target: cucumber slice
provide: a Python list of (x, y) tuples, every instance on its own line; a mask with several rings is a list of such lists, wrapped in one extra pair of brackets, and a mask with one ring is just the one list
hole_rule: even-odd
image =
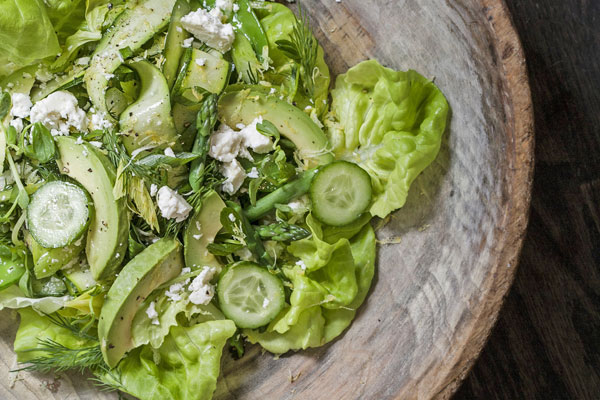
[(371, 179), (367, 172), (357, 165), (346, 161), (336, 161), (321, 168), (312, 181), (309, 192), (313, 207), (312, 214), (322, 222), (331, 226), (339, 226), (348, 224), (358, 219), (368, 208), (371, 202), (372, 192)]
[(87, 194), (83, 189), (74, 184), (62, 181), (53, 181), (47, 183), (35, 192), (27, 209), (27, 221), (30, 232), (37, 243), (46, 248), (57, 248), (65, 246), (73, 242), (81, 236), (87, 228), (90, 221), (90, 209), (91, 203)]
[(220, 279), (217, 286), (217, 293), (221, 310), (227, 318), (232, 319), (239, 328), (256, 328), (266, 325), (276, 317), (285, 305), (285, 297), (283, 283), (266, 269), (256, 264), (248, 262), (244, 262), (230, 267)]

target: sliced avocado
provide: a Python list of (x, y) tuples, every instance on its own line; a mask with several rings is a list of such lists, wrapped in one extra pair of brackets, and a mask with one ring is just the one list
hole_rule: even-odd
[(181, 244), (175, 239), (163, 238), (149, 246), (127, 263), (107, 293), (101, 312), (98, 325), (98, 334), (104, 359), (109, 367), (114, 368), (125, 354), (125, 353), (133, 348), (131, 333), (133, 318), (143, 302), (152, 291), (162, 284), (180, 274), (183, 263), (181, 251)]
[(85, 239), (81, 237), (70, 244), (66, 246), (58, 248), (45, 248), (38, 243), (29, 232), (25, 232), (24, 240), (32, 254), (34, 265), (34, 273), (36, 278), (40, 279), (48, 277), (52, 275), (59, 270), (66, 266), (80, 255), (85, 246)]
[(213, 243), (216, 236), (222, 227), (219, 217), (222, 209), (225, 208), (225, 204), (221, 198), (216, 192), (212, 191), (205, 196), (200, 211), (195, 213), (191, 219), (184, 233), (184, 254), (186, 266), (192, 268), (193, 270), (207, 266), (221, 267), (221, 265), (215, 257), (207, 249), (208, 244)]
[(66, 136), (56, 137), (56, 142), (60, 157), (57, 161), (60, 171), (79, 182), (90, 194), (95, 208), (95, 215), (88, 229), (86, 247), (87, 258), (93, 275), (96, 280), (104, 279), (116, 271), (123, 261), (127, 249), (129, 226), (128, 214), (124, 197), (116, 200), (113, 194), (116, 173), (115, 169), (106, 156), (93, 146), (86, 143), (78, 144), (74, 138)]
[(221, 93), (229, 81), (229, 77), (231, 69), (230, 63), (225, 60), (220, 53), (216, 52), (212, 53), (206, 52), (196, 49), (191, 49), (190, 54), (186, 54), (185, 60), (188, 62), (184, 65), (179, 77), (175, 83), (173, 90), (176, 100), (185, 104), (194, 104), (200, 102), (207, 91), (211, 93)]
[(152, 63), (144, 60), (127, 64), (138, 73), (141, 81), (141, 87), (138, 99), (122, 112), (119, 123), (123, 133), (123, 143), (130, 153), (143, 146), (168, 147), (179, 149), (180, 144), (171, 114), (171, 104), (168, 84), (163, 75)]
[(307, 169), (333, 161), (329, 141), (323, 132), (303, 111), (280, 99), (275, 95), (271, 95), (268, 88), (258, 85), (238, 85), (230, 85), (219, 101), (219, 121), (233, 127), (240, 123), (247, 125), (251, 123), (255, 118), (260, 117), (271, 122), (279, 129), (280, 133), (295, 144), (298, 150), (298, 156), (305, 162)]

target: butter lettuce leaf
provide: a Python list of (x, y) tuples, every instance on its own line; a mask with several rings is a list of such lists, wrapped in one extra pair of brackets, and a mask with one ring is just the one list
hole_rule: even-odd
[(325, 228), (309, 215), (306, 220), (314, 237), (295, 242), (287, 248), (289, 252), (303, 261), (298, 265), (285, 267), (283, 271), (294, 287), (290, 297), (290, 304), (272, 321), (264, 332), (256, 330), (243, 330), (250, 343), (257, 343), (270, 352), (280, 354), (288, 351), (320, 346), (334, 339), (348, 327), (355, 316), (356, 310), (363, 302), (368, 292), (374, 274), (376, 242), (374, 232), (367, 219), (363, 218), (351, 226), (340, 228), (336, 233), (336, 228), (330, 227)]
[(114, 385), (123, 391), (143, 400), (197, 400), (210, 399), (216, 387), (216, 382), (219, 375), (221, 354), (226, 342), (236, 331), (235, 324), (229, 320), (207, 321), (191, 327), (176, 326), (171, 328), (170, 333), (165, 339), (161, 347), (157, 350), (147, 345), (135, 349), (124, 358), (117, 368), (116, 372), (105, 374), (101, 379)]
[(7, 75), (24, 66), (30, 65), (34, 62), (57, 54), (60, 50), (59, 41), (43, 0), (13, 0), (0, 2), (0, 76)]
[(329, 139), (336, 157), (356, 162), (371, 175), (374, 193), (373, 203), (370, 210), (371, 214), (382, 218), (405, 204), (409, 188), (413, 181), (437, 156), (448, 119), (449, 106), (441, 91), (429, 80), (414, 71), (396, 71), (382, 66), (375, 60), (369, 60), (358, 64), (337, 77), (335, 87), (332, 91), (332, 111), (327, 123)]
[(15, 337), (14, 346), (18, 361), (23, 363), (39, 357), (43, 357), (49, 355), (45, 352), (33, 351), (41, 346), (39, 340), (51, 340), (64, 346), (71, 349), (83, 348), (88, 346), (97, 345), (97, 343), (76, 336), (69, 330), (54, 323), (47, 317), (39, 314), (31, 308), (19, 309), (20, 319), (20, 323)]

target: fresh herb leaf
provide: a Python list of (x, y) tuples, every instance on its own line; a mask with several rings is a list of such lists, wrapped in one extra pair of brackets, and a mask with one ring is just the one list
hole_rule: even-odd
[(38, 371), (43, 373), (54, 372), (62, 372), (68, 370), (75, 370), (82, 372), (87, 369), (96, 369), (105, 366), (100, 346), (99, 344), (82, 348), (72, 349), (65, 346), (49, 338), (39, 340), (39, 347), (29, 350), (43, 353), (43, 355), (28, 361), (29, 364), (19, 370), (32, 371)]
[(257, 131), (262, 134), (268, 137), (272, 137), (275, 139), (274, 146), (278, 146), (277, 145), (280, 139), (281, 135), (279, 131), (273, 123), (267, 120), (263, 120), (263, 122), (261, 123), (257, 123), (256, 126)]
[(299, 14), (289, 40), (284, 39), (275, 41), (278, 49), (300, 66), (302, 81), (305, 92), (314, 103), (314, 92), (315, 88), (314, 73), (316, 66), (318, 50), (318, 43), (311, 31), (309, 18), (299, 2), (298, 6)]
[(152, 168), (157, 168), (163, 165), (167, 165), (172, 167), (176, 167), (181, 166), (196, 160), (199, 156), (198, 154), (183, 152), (175, 155), (175, 157), (169, 156), (162, 154), (152, 154), (145, 157), (138, 161), (137, 160), (137, 164), (145, 166)]
[(37, 160), (41, 163), (46, 163), (55, 158), (56, 152), (56, 146), (53, 138), (49, 130), (45, 126), (38, 122), (29, 127), (27, 132), (24, 131), (21, 136), (21, 145), (25, 155), (30, 158)]
[(197, 135), (191, 152), (195, 154), (199, 157), (191, 163), (190, 167), (189, 180), (190, 185), (195, 192), (199, 191), (205, 178), (206, 159), (209, 149), (209, 137), (212, 132), (217, 121), (217, 113), (218, 95), (211, 94), (204, 99), (200, 110), (197, 115), (196, 125), (197, 129)]

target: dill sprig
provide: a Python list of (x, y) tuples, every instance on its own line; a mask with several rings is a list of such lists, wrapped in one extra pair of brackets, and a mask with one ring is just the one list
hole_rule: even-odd
[(104, 146), (108, 150), (107, 154), (109, 159), (115, 168), (119, 168), (119, 165), (123, 165), (122, 173), (131, 176), (137, 176), (149, 182), (153, 182), (156, 178), (154, 169), (142, 164), (136, 163), (134, 159), (130, 156), (125, 147), (119, 139), (118, 134), (114, 131), (105, 131), (102, 137)]
[(87, 369), (93, 370), (105, 366), (100, 346), (99, 344), (94, 345), (81, 348), (71, 349), (49, 338), (39, 339), (39, 347), (26, 351), (35, 352), (40, 352), (42, 355), (28, 361), (28, 365), (18, 370), (32, 371), (36, 371), (44, 373), (53, 372), (62, 372), (68, 370), (78, 370), (81, 374)]
[(284, 39), (276, 41), (277, 47), (288, 57), (300, 65), (302, 80), (305, 92), (314, 101), (314, 92), (315, 88), (314, 73), (316, 66), (318, 50), (318, 43), (311, 31), (309, 18), (299, 2), (298, 5), (299, 15), (296, 20), (293, 30), (290, 36), (290, 40)]
[(82, 339), (90, 341), (98, 341), (98, 338), (88, 333), (89, 330), (94, 321), (93, 315), (91, 318), (79, 318), (69, 319), (57, 313), (51, 314), (44, 314), (52, 323), (69, 331), (74, 335)]

